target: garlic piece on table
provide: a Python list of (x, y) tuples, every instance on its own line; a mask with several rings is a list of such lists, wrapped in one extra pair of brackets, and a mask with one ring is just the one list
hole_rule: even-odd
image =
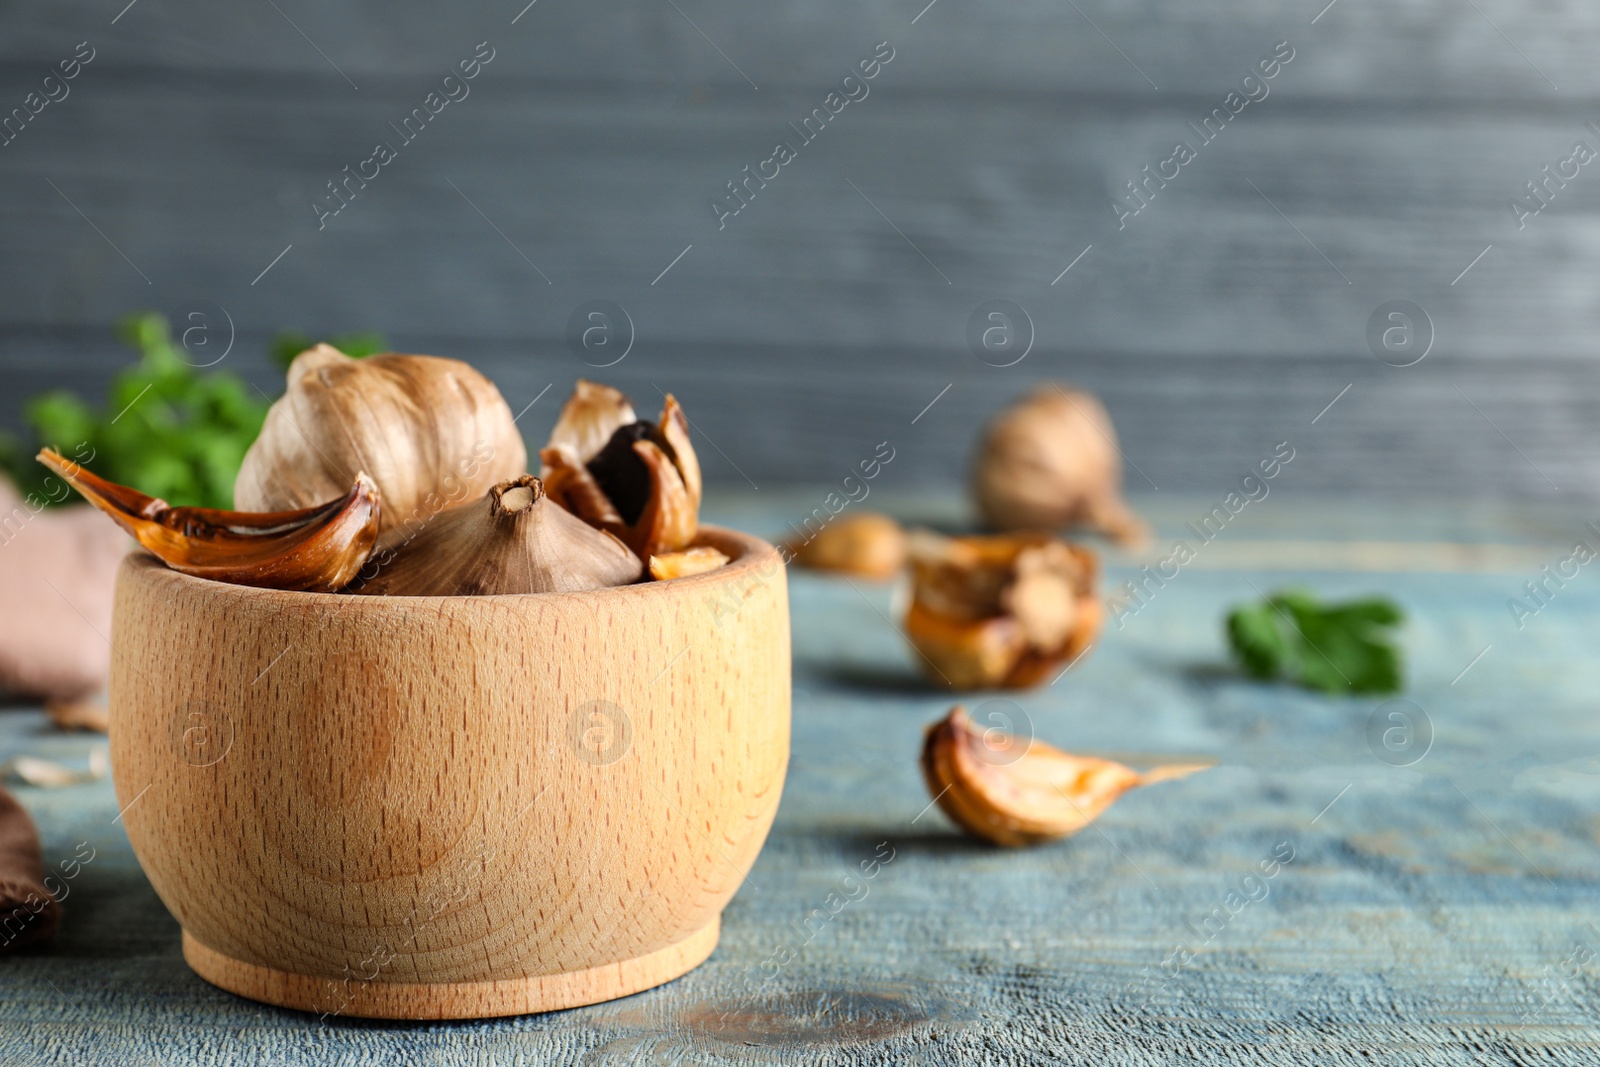
[(134, 489), (107, 481), (47, 448), (37, 457), (172, 569), (188, 574), (235, 584), (287, 590), (334, 592), (353, 579), (375, 545), (382, 513), (378, 488), (365, 473), (357, 472), (352, 485), (341, 498), (302, 510), (258, 513), (171, 506)]
[(527, 453), (509, 408), (493, 383), (462, 361), (424, 355), (383, 354), (355, 360), (324, 343), (299, 354), (290, 366), (286, 393), (270, 408), (260, 436), (247, 452), (235, 483), (235, 507), (253, 511), (275, 511), (306, 507), (344, 492), (357, 469), (368, 471), (385, 500), (379, 544), (392, 546), (431, 515), (479, 498), (491, 485), (526, 471)]
[(852, 574), (873, 579), (890, 578), (904, 566), (906, 552), (906, 536), (899, 524), (887, 516), (873, 512), (862, 512), (844, 516), (830, 523), (806, 541), (790, 541), (788, 546), (794, 554), (794, 563), (806, 568)]
[(548, 499), (540, 479), (528, 475), (494, 485), (482, 500), (438, 514), (371, 577), (348, 590), (362, 595), (437, 596), (575, 592), (628, 584), (640, 578), (644, 564), (615, 536), (589, 526)]
[(1013, 847), (1043, 842), (1077, 833), (1101, 815), (1118, 798), (1132, 788), (1184, 777), (1214, 764), (1209, 762), (1162, 765), (1141, 773), (1114, 761), (1070, 754), (1038, 740), (974, 726), (963, 707), (956, 706), (946, 718), (927, 729), (920, 761), (927, 788), (944, 812), (966, 832), (997, 845)]
[(1109, 414), (1099, 400), (1090, 393), (1048, 383), (1001, 412), (986, 429), (974, 463), (973, 485), (979, 510), (990, 525), (1002, 531), (1053, 530), (1080, 525), (1101, 531), (1119, 542), (1136, 545), (1148, 537), (1147, 527), (1128, 507), (1121, 496), (1121, 456)]
[(617, 390), (580, 380), (561, 414), (547, 446), (540, 452), (541, 474), (551, 498), (592, 526), (612, 532), (644, 559), (686, 548), (696, 536), (703, 482), (697, 456), (689, 440), (687, 420), (674, 396), (666, 396), (659, 423), (638, 420), (628, 399)]
[(905, 633), (933, 678), (958, 689), (1029, 687), (1045, 680), (1059, 667), (1085, 651), (1099, 631), (1103, 610), (1095, 590), (1098, 566), (1093, 552), (1044, 534), (949, 538), (919, 529), (907, 539), (912, 580), (910, 605), (904, 620)]

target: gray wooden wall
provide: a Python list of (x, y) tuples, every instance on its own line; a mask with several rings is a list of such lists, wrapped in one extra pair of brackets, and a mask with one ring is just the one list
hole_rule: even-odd
[[(1428, 497), (1600, 495), (1593, 340), (1600, 308), (1600, 165), (1583, 168), (1519, 229), (1507, 201), (1582, 140), (1600, 149), (1600, 7), (1573, 0), (1163, 0), (802, 0), (756, 5), (697, 0), (486, 0), (319, 5), (297, 0), (0, 3), (0, 115), (9, 112), (85, 39), (96, 56), (0, 153), (0, 425), (15, 426), (25, 396), (63, 382), (96, 394), (122, 358), (108, 325), (127, 311), (213, 302), (228, 310), (239, 338), (225, 365), (274, 388), (261, 348), (273, 329), (382, 329), (399, 348), (468, 357), (494, 376), (516, 409), (555, 383), (522, 424), (539, 440), (581, 363), (564, 339), (569, 315), (587, 301), (606, 298), (627, 309), (636, 337), (624, 362), (597, 374), (653, 402), (658, 387), (679, 392), (703, 437), (708, 478), (723, 485), (830, 482), (882, 439), (894, 442), (899, 487), (955, 484), (976, 427), (1009, 396), (1042, 377), (1070, 378), (1104, 394), (1135, 464), (1160, 488), (1219, 493), (1279, 439), (1297, 444), (1296, 487)], [(882, 40), (895, 51), (869, 88), (721, 230), (708, 202), (748, 164), (754, 167)], [(482, 41), (495, 53), (471, 85), (321, 230), (312, 204), (346, 165), (355, 166)], [(1283, 40), (1295, 59), (1122, 230), (1110, 203), (1122, 185), (1165, 158)], [(1396, 299), (1425, 308), (1436, 338), (1422, 363), (1398, 369), (1375, 359), (1364, 336), (1374, 308)], [(1037, 340), (1021, 364), (992, 368), (968, 350), (968, 317), (996, 297), (1026, 308)]]

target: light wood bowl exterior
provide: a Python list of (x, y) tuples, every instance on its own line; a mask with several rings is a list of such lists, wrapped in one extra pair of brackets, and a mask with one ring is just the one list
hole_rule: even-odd
[(720, 913), (753, 865), (777, 810), (789, 752), (790, 626), (783, 566), (772, 546), (747, 535), (707, 527), (700, 538), (733, 557), (724, 569), (690, 578), (575, 594), (433, 598), (340, 596), (253, 589), (182, 576), (142, 553), (129, 557), (117, 578), (110, 738), (118, 807), (140, 864), (183, 929), (185, 959), (204, 979), (243, 996), (309, 1011), (386, 1018), (470, 1018), (544, 1011), (614, 999), (673, 979), (702, 962), (716, 946)]

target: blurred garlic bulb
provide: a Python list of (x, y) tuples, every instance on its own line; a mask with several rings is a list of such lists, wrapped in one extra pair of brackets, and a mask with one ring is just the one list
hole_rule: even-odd
[(235, 486), (235, 508), (247, 511), (278, 511), (306, 508), (347, 492), (356, 471), (365, 470), (376, 483), (384, 503), (379, 534), (380, 548), (403, 539), (431, 515), (481, 497), (490, 486), (526, 471), (526, 450), (507, 404), (490, 380), (464, 362), (431, 356), (388, 354), (356, 360), (323, 343), (298, 355), (289, 368), (286, 394), (271, 406), (261, 433), (244, 458)]
[(1081, 525), (1096, 529), (1122, 543), (1138, 544), (1149, 535), (1146, 526), (1128, 507), (1121, 497), (1121, 457), (1110, 417), (1098, 398), (1086, 392), (1047, 383), (998, 415), (989, 426), (980, 444), (972, 476), (976, 500), (985, 521), (999, 530), (1052, 530)]
[(701, 470), (689, 439), (687, 420), (674, 396), (667, 394), (658, 423), (638, 419), (626, 396), (614, 388), (580, 380), (562, 411), (546, 447), (540, 452), (541, 474), (551, 498), (589, 524), (614, 534), (645, 560), (689, 547), (698, 530), (698, 510), (702, 494)]
[(376, 574), (348, 590), (362, 595), (435, 596), (575, 592), (629, 584), (641, 576), (644, 563), (613, 535), (594, 529), (546, 498), (542, 482), (529, 474), (495, 485), (482, 500), (441, 513), (377, 569)]

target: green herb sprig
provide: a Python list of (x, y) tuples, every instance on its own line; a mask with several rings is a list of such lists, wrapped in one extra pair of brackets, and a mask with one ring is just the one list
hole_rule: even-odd
[(1401, 609), (1387, 598), (1374, 597), (1338, 603), (1322, 603), (1307, 590), (1284, 590), (1256, 603), (1234, 609), (1226, 618), (1226, 631), (1233, 652), (1247, 673), (1262, 680), (1281, 679), (1332, 694), (1370, 694), (1398, 692), (1403, 686), (1403, 664), (1400, 649), (1392, 642), (1393, 630), (1404, 621)]
[[(121, 321), (117, 334), (140, 354), (138, 362), (115, 375), (104, 407), (97, 409), (69, 390), (53, 390), (31, 399), (24, 414), (35, 442), (29, 449), (14, 437), (0, 436), (0, 465), (11, 475), (21, 493), (44, 505), (75, 501), (33, 458), (39, 447), (50, 446), (106, 478), (178, 505), (231, 508), (234, 482), (246, 451), (258, 435), (271, 400), (238, 376), (227, 371), (197, 369), (174, 342), (165, 316), (148, 311)], [(284, 332), (274, 337), (269, 354), (283, 366), (316, 341), (300, 333)], [(364, 356), (384, 349), (381, 336), (364, 332), (331, 341), (349, 355)]]
[[(244, 454), (260, 430), (269, 403), (236, 375), (220, 371), (201, 372), (184, 359), (172, 341), (166, 318), (153, 312), (130, 317), (118, 325), (118, 336), (140, 352), (139, 362), (115, 375), (104, 407), (97, 410), (71, 391), (55, 390), (34, 397), (24, 411), (38, 447), (47, 445), (90, 466), (99, 475), (176, 504), (226, 508), (231, 505), (233, 482)], [(32, 460), (36, 449), (24, 449), (15, 439), (6, 442), (6, 463), (21, 492), (51, 503), (76, 498), (51, 493), (46, 470)]]

